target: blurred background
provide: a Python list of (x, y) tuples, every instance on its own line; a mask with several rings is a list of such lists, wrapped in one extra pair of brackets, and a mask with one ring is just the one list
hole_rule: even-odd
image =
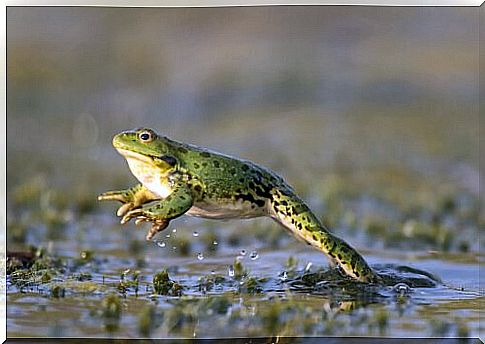
[(52, 181), (68, 188), (95, 186), (91, 175), (109, 171), (101, 183), (128, 172), (110, 145), (111, 137), (121, 130), (141, 126), (150, 126), (171, 137), (254, 159), (284, 174), (291, 182), (311, 185), (336, 168), (347, 168), (354, 173), (368, 174), (375, 167), (409, 167), (410, 172), (426, 177), (451, 178), (471, 191), (478, 191), (478, 11), (463, 8), (274, 7), (201, 9), (164, 8), (8, 8), (8, 189), (36, 174), (47, 174)]
[[(485, 223), (479, 201), (478, 130), (479, 12), (474, 8), (423, 8), (300, 6), (225, 8), (116, 8), (8, 7), (7, 12), (7, 206), (9, 250), (38, 244), (64, 256), (77, 256), (82, 249), (129, 259), (135, 254), (132, 241), (143, 241), (143, 234), (120, 227), (114, 215), (114, 204), (97, 204), (96, 195), (103, 191), (131, 186), (135, 183), (124, 161), (111, 146), (111, 137), (122, 130), (146, 126), (174, 139), (203, 146), (235, 156), (246, 158), (273, 169), (288, 181), (332, 229), (370, 257), (372, 263), (416, 259), (401, 255), (414, 250), (430, 261), (421, 266), (450, 277), (460, 270), (453, 281), (478, 288), (477, 254), (480, 247), (479, 228)], [(262, 239), (258, 247), (268, 249), (268, 238), (282, 237), (295, 251), (307, 249), (271, 222), (245, 222), (225, 224), (184, 220), (182, 227), (232, 227), (244, 244), (245, 234)], [(262, 273), (271, 270), (271, 261), (258, 261)], [(270, 248), (286, 259), (285, 245)], [(469, 273), (453, 264), (459, 262), (471, 263)], [(394, 249), (395, 256), (376, 253), (378, 249)], [(224, 228), (215, 232), (224, 244)], [(442, 251), (456, 256), (435, 256)]]

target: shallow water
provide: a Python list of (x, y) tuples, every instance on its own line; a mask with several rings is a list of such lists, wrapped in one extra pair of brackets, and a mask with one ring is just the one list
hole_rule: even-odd
[[(144, 240), (144, 232), (133, 225), (122, 226), (114, 223), (114, 219), (106, 215), (87, 215), (84, 230), (77, 234), (78, 241), (71, 240), (69, 231), (65, 239), (42, 243), (48, 248), (45, 256), (54, 251), (63, 258), (56, 269), (50, 269), (51, 279), (42, 284), (42, 275), (46, 270), (40, 270), (37, 277), (18, 277), (15, 272), (8, 276), (7, 291), (8, 298), (7, 323), (9, 336), (87, 336), (196, 338), (242, 336), (321, 336), (326, 335), (349, 336), (376, 336), (389, 335), (401, 337), (446, 336), (474, 337), (480, 334), (479, 321), (485, 296), (480, 284), (477, 263), (484, 257), (475, 253), (437, 257), (437, 253), (424, 251), (408, 252), (360, 250), (380, 275), (388, 277), (382, 285), (366, 285), (349, 281), (328, 267), (324, 256), (284, 234), (277, 248), (266, 247), (262, 241), (246, 238), (244, 243), (229, 245), (228, 239), (232, 232), (248, 230), (262, 222), (272, 228), (265, 220), (220, 223), (215, 229), (204, 228), (209, 223), (195, 219), (180, 220), (150, 243)], [(154, 294), (152, 282), (154, 274), (166, 268), (172, 280), (183, 286), (182, 296), (163, 296)], [(120, 305), (119, 315), (110, 318), (104, 300), (114, 293)], [(191, 248), (186, 256), (180, 256), (180, 236), (190, 241)], [(232, 269), (238, 260), (248, 275), (240, 277)], [(207, 232), (216, 233), (217, 239), (207, 240)], [(57, 296), (52, 291), (57, 284), (63, 292)], [(72, 255), (86, 247), (93, 251)], [(297, 262), (288, 263), (289, 256), (297, 258)], [(210, 245), (218, 247), (213, 253), (209, 249)], [(78, 231), (72, 227), (72, 234)]]

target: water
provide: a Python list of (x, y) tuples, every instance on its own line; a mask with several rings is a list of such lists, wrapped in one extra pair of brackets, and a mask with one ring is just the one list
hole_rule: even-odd
[[(151, 337), (191, 337), (195, 325), (197, 338), (216, 336), (286, 335), (417, 336), (476, 336), (479, 332), (479, 316), (483, 315), (479, 305), (485, 298), (479, 286), (477, 262), (484, 258), (476, 252), (443, 254), (425, 250), (407, 251), (391, 249), (366, 249), (360, 244), (355, 245), (377, 271), (385, 277), (385, 285), (371, 286), (350, 282), (328, 267), (325, 256), (294, 239), (272, 222), (260, 219), (248, 222), (234, 221), (216, 233), (218, 246), (212, 238), (204, 245), (205, 230), (201, 230), (201, 241), (195, 240), (192, 227), (200, 228), (209, 223), (196, 219), (188, 219), (177, 229), (177, 237), (158, 234), (165, 239), (151, 246), (144, 241), (143, 233), (132, 224), (123, 229), (109, 212), (83, 215), (88, 224), (80, 240), (70, 239), (79, 235), (78, 227), (72, 225), (58, 240), (46, 245), (53, 254), (59, 256), (61, 265), (24, 276), (15, 273), (10, 275), (7, 282), (8, 307), (7, 324), (10, 336), (36, 335), (41, 336), (139, 336), (144, 331), (145, 312), (154, 312), (160, 317), (149, 326)], [(152, 282), (154, 274), (166, 268), (171, 279), (182, 286), (182, 297), (154, 295)], [(262, 233), (279, 230), (280, 242), (272, 248), (264, 237), (254, 233), (235, 246), (229, 240), (236, 233), (249, 233), (257, 223)], [(123, 304), (121, 314), (115, 320), (106, 318), (102, 305), (113, 292)], [(184, 251), (184, 239), (191, 243), (188, 255)], [(275, 323), (270, 312), (280, 315)], [(259, 247), (248, 252), (243, 246)], [(289, 257), (297, 259), (287, 267)], [(218, 247), (216, 252), (205, 249), (210, 247)], [(228, 323), (237, 325), (228, 330)], [(167, 245), (171, 250), (160, 250)]]

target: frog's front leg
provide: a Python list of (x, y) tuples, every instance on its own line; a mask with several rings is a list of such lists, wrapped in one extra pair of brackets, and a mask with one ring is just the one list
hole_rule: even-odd
[(149, 240), (153, 238), (156, 234), (164, 229), (168, 226), (169, 221), (182, 215), (192, 207), (193, 201), (192, 193), (191, 192), (187, 185), (181, 183), (173, 186), (172, 193), (165, 198), (154, 204), (146, 205), (140, 208), (132, 210), (125, 214), (120, 222), (123, 224), (127, 222), (132, 218), (136, 218), (136, 224), (143, 222), (153, 222), (152, 226), (147, 234), (146, 239)]
[(121, 207), (117, 210), (117, 216), (123, 216), (131, 210), (141, 207), (144, 204), (159, 199), (159, 198), (144, 186), (142, 184), (138, 184), (133, 187), (128, 189), (117, 191), (109, 191), (102, 194), (98, 196), (98, 200), (101, 201), (111, 200), (116, 201), (123, 203)]

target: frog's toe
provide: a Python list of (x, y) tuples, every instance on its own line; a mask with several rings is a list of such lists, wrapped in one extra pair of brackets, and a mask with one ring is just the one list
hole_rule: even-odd
[(134, 205), (131, 203), (124, 203), (117, 211), (117, 216), (121, 216), (119, 217), (126, 215), (129, 211), (133, 209)]
[(146, 236), (146, 240), (150, 240), (158, 233), (168, 227), (169, 221), (170, 220), (157, 220), (157, 221), (153, 223)]
[(132, 218), (141, 217), (144, 215), (143, 210), (139, 209), (134, 209), (136, 210), (131, 210), (126, 213), (122, 218), (120, 222), (122, 223), (120, 224), (124, 224), (131, 220)]
[(148, 220), (147, 218), (143, 217), (137, 217), (135, 221), (135, 225), (138, 225), (144, 222), (147, 222)]
[(115, 201), (126, 202), (126, 197), (123, 192), (119, 191), (109, 191), (101, 194), (97, 196), (98, 201), (107, 201), (105, 200), (111, 201)]

